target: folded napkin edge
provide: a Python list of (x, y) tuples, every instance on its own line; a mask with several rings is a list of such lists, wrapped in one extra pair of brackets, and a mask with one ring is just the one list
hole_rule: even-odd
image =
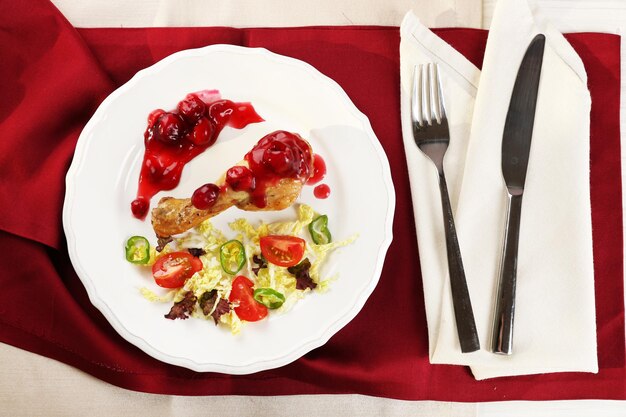
[(536, 0), (528, 0), (526, 1), (521, 1), (526, 8), (528, 13), (533, 17), (534, 25), (538, 32), (546, 34), (546, 41), (552, 48), (557, 55), (569, 66), (585, 85), (587, 85), (587, 74), (582, 60), (565, 37), (550, 21), (543, 13), (541, 7)]
[(459, 52), (424, 25), (411, 10), (405, 16), (400, 27), (401, 37), (416, 43), (420, 45), (422, 50), (432, 57), (434, 61), (444, 65), (450, 74), (455, 74), (469, 87), (474, 90), (478, 89), (481, 70)]

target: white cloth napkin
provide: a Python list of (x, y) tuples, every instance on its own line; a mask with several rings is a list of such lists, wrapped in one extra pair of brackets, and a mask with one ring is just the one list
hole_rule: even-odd
[[(594, 287), (589, 178), (589, 115), (591, 102), (584, 67), (579, 57), (562, 35), (538, 17), (525, 0), (500, 0), (495, 10), (484, 59), (482, 73), (459, 53), (421, 24), (413, 14), (407, 14), (401, 26), (401, 100), (403, 132), (414, 205), (428, 325), (430, 359), (432, 363), (470, 365), (476, 379), (515, 375), (571, 371), (597, 372)], [(546, 43), (529, 164), (523, 201), (517, 275), (517, 288), (513, 356), (500, 356), (489, 352), (495, 298), (505, 222), (506, 190), (501, 171), (501, 140), (512, 89), (522, 57), (536, 33), (545, 33)], [(446, 106), (451, 128), (451, 140), (444, 164), (463, 259), (482, 350), (469, 354), (461, 354), (451, 300), (438, 180), (434, 166), (414, 145), (410, 121), (410, 97), (414, 64), (436, 61), (440, 65)]]

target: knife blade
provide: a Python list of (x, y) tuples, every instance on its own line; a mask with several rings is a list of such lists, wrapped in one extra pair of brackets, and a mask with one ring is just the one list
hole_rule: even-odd
[(502, 145), (502, 171), (506, 186), (508, 199), (505, 231), (492, 336), (492, 352), (499, 354), (509, 355), (513, 353), (513, 327), (515, 307), (515, 293), (517, 277), (517, 260), (522, 200), (530, 152), (537, 98), (545, 44), (545, 36), (539, 33), (531, 41), (522, 60), (516, 77), (504, 126)]

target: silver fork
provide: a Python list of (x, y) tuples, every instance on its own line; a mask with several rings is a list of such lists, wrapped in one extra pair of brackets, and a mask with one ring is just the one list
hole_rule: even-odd
[(415, 66), (411, 107), (411, 115), (414, 140), (418, 147), (436, 166), (439, 176), (439, 183), (443, 212), (450, 283), (457, 330), (462, 352), (472, 352), (478, 350), (480, 346), (464, 270), (443, 167), (443, 160), (450, 141), (449, 127), (447, 119), (439, 74), (438, 64), (429, 63)]

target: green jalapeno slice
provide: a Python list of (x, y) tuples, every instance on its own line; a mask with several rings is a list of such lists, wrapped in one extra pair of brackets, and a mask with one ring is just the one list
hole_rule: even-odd
[(246, 262), (246, 256), (243, 244), (237, 240), (230, 240), (222, 245), (220, 248), (220, 262), (223, 270), (230, 275), (234, 275), (242, 269)]

